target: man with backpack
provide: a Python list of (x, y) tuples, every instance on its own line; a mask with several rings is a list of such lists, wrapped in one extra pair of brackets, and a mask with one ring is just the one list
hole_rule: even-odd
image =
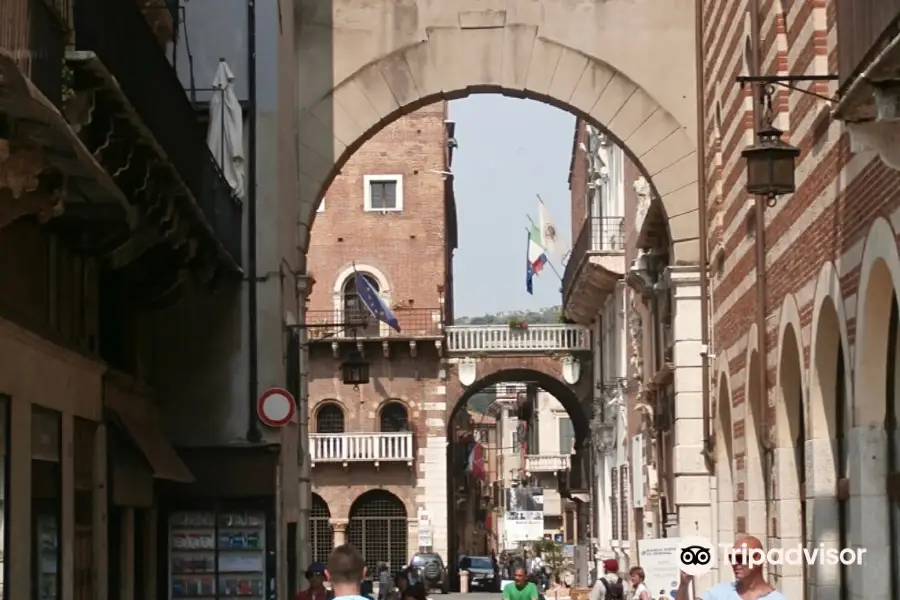
[(591, 593), (590, 600), (625, 600), (625, 590), (623, 582), (618, 573), (619, 569), (618, 561), (614, 559), (608, 559), (603, 561), (604, 574), (598, 578)]

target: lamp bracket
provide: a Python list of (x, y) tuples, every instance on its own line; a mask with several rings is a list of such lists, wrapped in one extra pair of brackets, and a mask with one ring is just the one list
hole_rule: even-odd
[(834, 102), (837, 98), (829, 97), (799, 87), (795, 84), (804, 83), (827, 82), (839, 80), (839, 76), (830, 74), (828, 75), (768, 75), (746, 76), (737, 76), (736, 81), (742, 88), (748, 84), (752, 85), (779, 86), (829, 102)]

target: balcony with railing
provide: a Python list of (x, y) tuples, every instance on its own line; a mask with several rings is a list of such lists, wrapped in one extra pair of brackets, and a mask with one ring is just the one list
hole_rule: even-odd
[(514, 328), (507, 325), (467, 325), (447, 326), (446, 331), (446, 344), (448, 352), (458, 354), (485, 354), (495, 353), (504, 354), (517, 353), (590, 351), (590, 329), (579, 325), (559, 324), (529, 324), (523, 327)]
[(592, 321), (600, 300), (615, 289), (615, 284), (625, 275), (624, 219), (620, 217), (589, 217), (585, 221), (566, 264), (563, 279), (563, 300), (566, 316), (579, 323), (587, 324)]
[(444, 334), (442, 311), (438, 308), (405, 308), (394, 310), (399, 326), (399, 331), (377, 320), (365, 310), (346, 310), (342, 309), (326, 310), (310, 310), (306, 312), (306, 324), (309, 328), (308, 335), (310, 342), (320, 342), (351, 339), (441, 339)]
[(165, 45), (154, 28), (160, 19), (169, 15), (163, 3), (149, 3), (142, 9), (135, 0), (71, 0), (73, 5), (75, 44), (76, 51), (66, 56), (75, 76), (75, 93), (80, 92), (84, 82), (103, 91), (98, 97), (98, 104), (109, 98), (115, 99), (94, 111), (109, 114), (117, 126), (126, 123), (129, 136), (140, 138), (141, 152), (134, 151), (125, 164), (130, 166), (134, 161), (146, 160), (145, 154), (150, 154), (156, 181), (165, 181), (169, 186), (164, 195), (178, 197), (179, 213), (202, 224), (194, 230), (203, 231), (204, 239), (210, 241), (217, 255), (233, 266), (241, 264), (242, 206), (225, 179), (206, 144), (206, 134), (171, 63), (165, 53)]
[(570, 455), (566, 454), (538, 454), (534, 455), (526, 455), (526, 471), (530, 473), (556, 473), (560, 471), (564, 471), (570, 469)]
[[(837, 57), (840, 98), (835, 110), (835, 116), (849, 122), (893, 120), (900, 109), (900, 94), (896, 91), (900, 81), (900, 36), (897, 27), (900, 16), (900, 0), (836, 0)], [(813, 91), (827, 95), (827, 84), (816, 84), (824, 87)]]
[(319, 463), (340, 464), (346, 468), (350, 463), (379, 465), (383, 463), (405, 463), (409, 466), (413, 464), (415, 450), (413, 432), (378, 432), (376, 433), (344, 433), (310, 434), (310, 448), (312, 465)]

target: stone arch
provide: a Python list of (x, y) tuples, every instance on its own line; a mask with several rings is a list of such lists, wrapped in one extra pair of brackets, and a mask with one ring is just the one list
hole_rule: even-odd
[[(811, 513), (808, 542), (823, 543), (828, 547), (840, 548), (848, 546), (849, 516), (847, 502), (838, 498), (837, 491), (838, 479), (847, 476), (847, 444), (852, 406), (850, 381), (851, 363), (843, 298), (837, 268), (829, 261), (820, 270), (813, 302), (813, 310), (808, 381), (808, 442), (811, 479), (807, 483), (807, 496)], [(813, 598), (818, 595), (843, 597), (849, 594), (845, 583), (849, 580), (840, 565), (817, 564), (811, 567), (809, 585), (814, 586)]]
[(767, 510), (767, 483), (764, 476), (765, 454), (762, 442), (766, 422), (764, 418), (768, 403), (766, 392), (760, 392), (758, 369), (762, 368), (757, 342), (757, 326), (753, 323), (747, 335), (743, 413), (744, 433), (744, 495), (746, 510), (746, 533), (764, 540), (768, 537)]
[(377, 565), (382, 562), (386, 563), (395, 571), (405, 565), (410, 555), (408, 550), (409, 540), (409, 508), (401, 498), (386, 489), (373, 489), (360, 494), (352, 503), (349, 510), (348, 533), (348, 542), (358, 548), (365, 558), (368, 572), (377, 573)]
[[(892, 506), (886, 492), (886, 482), (891, 464), (888, 435), (897, 436), (896, 428), (888, 433), (886, 425), (887, 401), (895, 402), (893, 409), (897, 414), (897, 391), (888, 389), (892, 376), (897, 386), (897, 364), (888, 364), (891, 354), (895, 359), (900, 353), (890, 347), (895, 327), (891, 326), (897, 305), (896, 292), (900, 283), (900, 263), (894, 230), (886, 219), (880, 218), (874, 221), (867, 236), (860, 267), (861, 271), (857, 299), (855, 351), (854, 362), (853, 424), (849, 438), (849, 464), (850, 510), (854, 524), (850, 529), (850, 545), (866, 548), (870, 555), (891, 557), (880, 564), (865, 563), (861, 572), (856, 567), (850, 581), (850, 593), (857, 597), (896, 597), (896, 579), (891, 570), (892, 550), (898, 544), (893, 527), (883, 525), (892, 523), (890, 513)], [(881, 523), (882, 527), (858, 528), (856, 514), (864, 514), (866, 522)]]
[(314, 412), (315, 433), (324, 434), (336, 434), (345, 432), (347, 415), (342, 404), (335, 400), (329, 399), (321, 402), (315, 407)]
[[(366, 264), (348, 265), (340, 271), (336, 277), (333, 288), (333, 294), (339, 299), (343, 291), (345, 282), (357, 272), (371, 276), (377, 281), (380, 293), (389, 299), (391, 290), (388, 277), (379, 269), (373, 266)], [(340, 306), (336, 304), (336, 309)]]
[(310, 516), (310, 534), (311, 556), (312, 560), (325, 563), (334, 545), (334, 534), (331, 522), (331, 513), (327, 502), (318, 493), (312, 493)]
[[(502, 17), (502, 25), (463, 27), (464, 12), (429, 27), (423, 22), (436, 15), (417, 15), (420, 38), (361, 53), (363, 60), (344, 67), (325, 84), (312, 85), (300, 95), (300, 119), (301, 221), (311, 227), (319, 202), (333, 178), (353, 152), (388, 123), (420, 107), (439, 100), (457, 98), (474, 93), (497, 93), (540, 101), (567, 110), (596, 126), (622, 147), (651, 184), (654, 198), (667, 214), (673, 264), (697, 264), (699, 247), (695, 90), (684, 82), (674, 82), (663, 68), (657, 76), (667, 79), (667, 85), (642, 71), (659, 70), (657, 61), (683, 42), (661, 29), (660, 36), (670, 38), (670, 47), (652, 60), (637, 60), (628, 73), (615, 67), (612, 57), (601, 58), (609, 46), (598, 44), (589, 49), (570, 47), (558, 40), (574, 41), (573, 28), (584, 28), (586, 15), (574, 12), (560, 0), (544, 0), (545, 10), (556, 10), (565, 24), (556, 39), (536, 25), (506, 24), (506, 11), (492, 12), (488, 20)], [(301, 63), (301, 81), (316, 75), (309, 53)], [(586, 29), (584, 40), (597, 39), (596, 23), (605, 22), (599, 15), (594, 27)], [(301, 36), (298, 51), (304, 51), (306, 41), (315, 46), (318, 40)], [(602, 5), (586, 4), (583, 10), (603, 12)], [(693, 68), (693, 47), (683, 48), (692, 59), (683, 66)], [(332, 39), (319, 53), (336, 48)], [(300, 241), (305, 252), (309, 239)], [(626, 4), (616, 10), (631, 10)]]
[[(718, 543), (728, 543), (735, 538), (734, 483), (734, 458), (733, 435), (732, 402), (730, 379), (726, 365), (717, 378), (718, 391), (717, 396), (716, 435), (715, 444), (716, 453), (715, 470), (718, 493)], [(723, 577), (730, 574), (722, 573)]]
[(411, 413), (409, 408), (406, 403), (401, 400), (394, 398), (390, 398), (381, 403), (377, 411), (378, 432), (392, 432), (409, 431)]
[[(774, 459), (777, 496), (772, 499), (772, 513), (778, 517), (772, 535), (777, 537), (782, 547), (795, 547), (803, 545), (806, 537), (806, 422), (803, 348), (800, 336), (801, 326), (800, 316), (796, 301), (791, 293), (784, 298), (780, 314), (776, 375), (778, 400), (775, 404), (775, 440)], [(772, 565), (771, 570), (780, 582), (779, 589), (790, 596), (802, 596), (805, 588), (806, 570), (800, 565)]]
[(458, 413), (476, 393), (496, 384), (506, 382), (532, 382), (556, 398), (570, 416), (575, 432), (575, 444), (577, 449), (590, 437), (589, 424), (591, 416), (572, 387), (565, 383), (560, 376), (536, 365), (531, 368), (512, 367), (518, 360), (512, 359), (509, 365), (484, 373), (469, 386), (460, 386), (458, 393), (448, 393), (448, 398), (456, 398), (449, 406), (447, 422), (452, 423)]
[(895, 233), (886, 219), (879, 218), (872, 224), (867, 238), (860, 268), (861, 274), (857, 299), (854, 382), (854, 408), (853, 423), (855, 427), (881, 427), (885, 417), (885, 383), (887, 375), (887, 366), (885, 359), (888, 340), (888, 327), (894, 294), (900, 287), (900, 258), (897, 247)]

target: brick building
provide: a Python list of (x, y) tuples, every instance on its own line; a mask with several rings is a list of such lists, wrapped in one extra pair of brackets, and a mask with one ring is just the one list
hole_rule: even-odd
[[(896, 520), (896, 464), (889, 452), (896, 445), (897, 291), (900, 280), (896, 225), (900, 199), (892, 112), (897, 106), (896, 93), (868, 81), (896, 79), (896, 36), (886, 26), (899, 15), (890, 2), (775, 2), (703, 1), (703, 112), (714, 352), (714, 455), (718, 487), (717, 539), (727, 541), (737, 533), (750, 533), (780, 548), (799, 544), (866, 547), (863, 566), (817, 565), (808, 568), (773, 566), (769, 576), (789, 597), (896, 598), (900, 591), (892, 549), (900, 545), (900, 527)], [(802, 88), (839, 101), (830, 102), (810, 94), (778, 87), (774, 96), (777, 126), (786, 132), (782, 139), (799, 148), (796, 192), (769, 206), (745, 193), (746, 169), (739, 152), (754, 140), (754, 125), (762, 119), (753, 87), (742, 88), (734, 82), (737, 75), (789, 75), (839, 75), (839, 81), (797, 84)]]
[[(381, 560), (395, 569), (406, 563), (421, 541), (417, 531), (419, 507), (425, 506), (434, 513), (446, 513), (447, 490), (446, 435), (428, 436), (429, 428), (443, 430), (444, 423), (429, 423), (425, 415), (429, 404), (445, 402), (442, 359), (443, 326), (452, 320), (452, 253), (456, 246), (456, 212), (450, 166), (452, 161), (454, 125), (448, 121), (446, 101), (424, 107), (391, 123), (360, 147), (328, 189), (317, 214), (309, 256), (309, 269), (317, 282), (310, 296), (306, 323), (315, 327), (309, 331), (309, 407), (313, 471), (312, 538), (314, 558), (324, 560), (334, 543), (352, 542), (364, 552), (371, 573)], [(400, 333), (371, 320), (365, 326), (342, 326), (357, 323), (367, 312), (356, 292), (355, 277), (365, 277), (398, 316)], [(371, 383), (356, 389), (341, 384), (340, 371), (341, 358), (358, 351), (370, 365)], [(433, 529), (431, 546), (446, 557), (448, 546), (446, 527)]]

